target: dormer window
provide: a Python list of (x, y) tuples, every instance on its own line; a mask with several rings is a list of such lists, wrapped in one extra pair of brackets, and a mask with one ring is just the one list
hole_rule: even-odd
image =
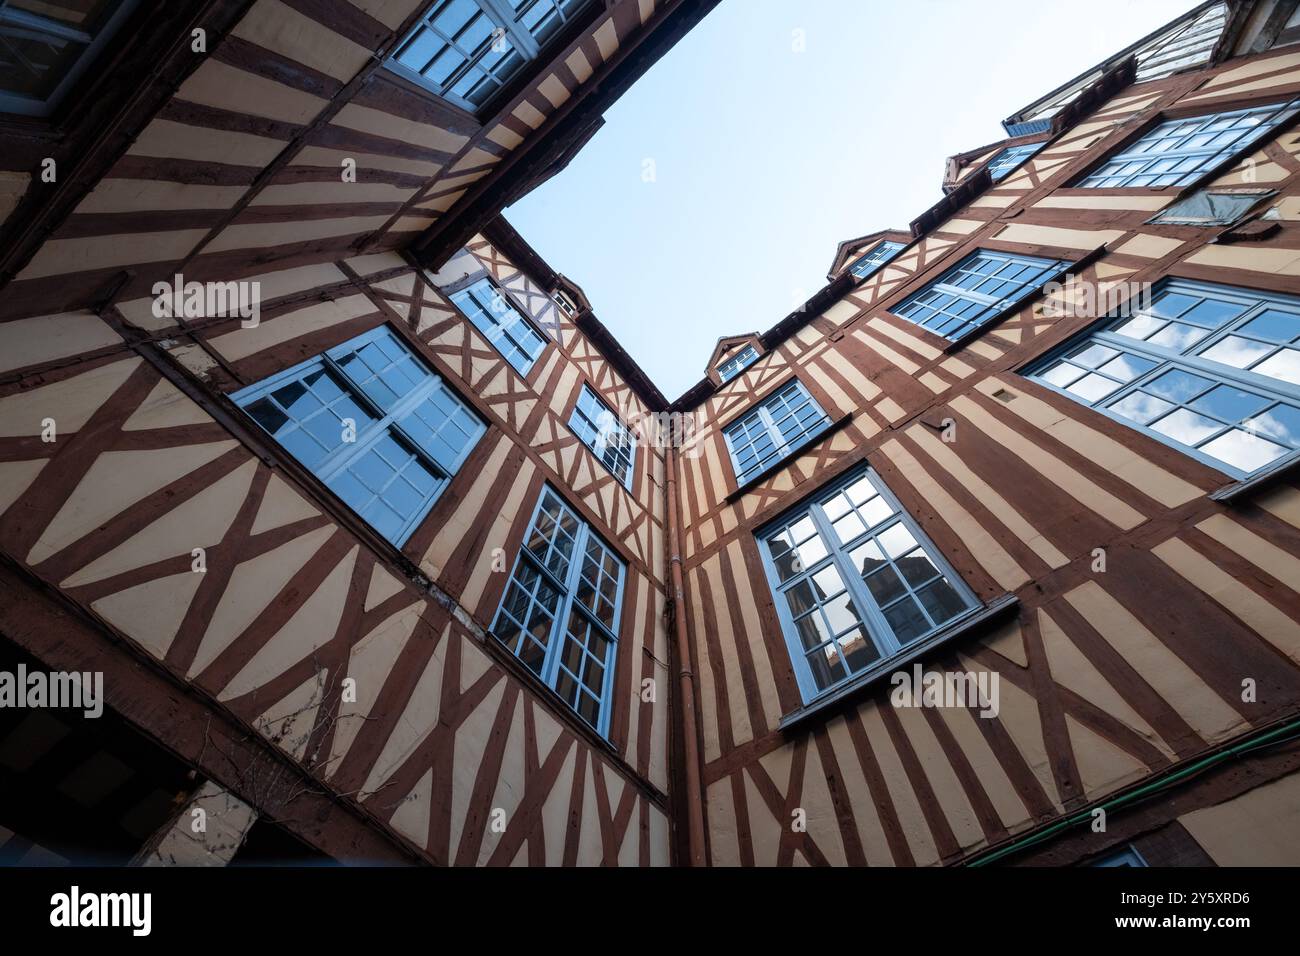
[(1045, 142), (1026, 144), (1008, 147), (1000, 151), (988, 164), (988, 170), (994, 182), (999, 181), (1007, 176), (1043, 147)]
[(387, 64), (390, 69), (462, 108), (477, 113), (518, 73), (525, 63), (538, 58), (547, 44), (593, 0), (436, 0), (409, 33)]
[(571, 318), (575, 318), (580, 311), (578, 305), (568, 293), (561, 289), (557, 289), (553, 296), (557, 304), (564, 313)]
[(725, 383), (736, 377), (760, 357), (754, 345), (746, 345), (717, 366), (717, 371), (722, 382)]
[(902, 242), (884, 241), (875, 246), (872, 250), (858, 259), (850, 268), (850, 272), (859, 279), (865, 279), (897, 256), (906, 247)]

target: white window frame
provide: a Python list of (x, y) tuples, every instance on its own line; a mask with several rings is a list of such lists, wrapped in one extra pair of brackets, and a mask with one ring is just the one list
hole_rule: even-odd
[(726, 383), (743, 373), (748, 367), (758, 360), (759, 354), (756, 348), (751, 344), (746, 343), (741, 349), (718, 365), (717, 370), (722, 383)]
[[(955, 627), (983, 609), (982, 603), (871, 467), (863, 465), (848, 472), (764, 526), (755, 533), (776, 610), (804, 704), (810, 704), (884, 668), (937, 633)], [(903, 644), (850, 559), (850, 553), (880, 538), (897, 524), (905, 528), (941, 577), (945, 579), (966, 608), (937, 624)], [(817, 687), (786, 594), (805, 582), (812, 586), (814, 576), (833, 566), (859, 614), (858, 619), (879, 655), (861, 670), (850, 672), (823, 688)], [(881, 500), (893, 510), (891, 514), (842, 543), (824, 506), (864, 479), (868, 480)], [(783, 582), (777, 568), (768, 539), (774, 534), (805, 519), (812, 521), (825, 553)], [(906, 583), (907, 593), (913, 597), (921, 589)], [(917, 601), (928, 621), (934, 617)], [(811, 615), (821, 614), (823, 605), (818, 603)]]

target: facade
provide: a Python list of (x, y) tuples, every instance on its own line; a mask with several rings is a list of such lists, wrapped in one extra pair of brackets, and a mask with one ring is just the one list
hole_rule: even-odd
[(841, 243), (822, 291), (768, 330), (722, 337), (699, 384), (670, 402), (625, 353), (575, 283), (555, 271), (497, 214), (560, 168), (599, 127), (601, 111), (713, 6), (681, 0), (262, 0), (140, 3), (2, 5), (0, 35), (33, 44), (5, 87), (0, 208), (0, 673), (102, 675), (102, 716), (51, 706), (0, 707), (0, 863), (220, 864), (271, 861), (477, 865), (1300, 864), (1300, 496), (1293, 466), (1300, 452), (1300, 232), (1300, 16), (1290, 2), (1210, 2), (1007, 119), (1007, 138), (948, 160), (943, 199), (909, 225)]

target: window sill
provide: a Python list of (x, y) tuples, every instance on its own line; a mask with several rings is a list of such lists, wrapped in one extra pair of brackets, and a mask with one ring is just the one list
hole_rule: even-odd
[(908, 667), (939, 646), (983, 632), (994, 623), (1015, 610), (1019, 605), (1019, 598), (1008, 593), (908, 649), (899, 655), (883, 660), (848, 683), (833, 690), (783, 717), (776, 728), (783, 732), (817, 719), (830, 717), (839, 712), (841, 708), (885, 682), (894, 674)]
[(832, 422), (820, 431), (806, 438), (801, 442), (795, 445), (787, 455), (769, 465), (761, 471), (748, 479), (725, 497), (724, 503), (732, 504), (783, 468), (791, 461), (808, 449), (847, 426), (854, 416), (849, 413)]
[(1294, 475), (1300, 471), (1300, 456), (1293, 456), (1256, 475), (1230, 484), (1213, 492), (1208, 496), (1211, 500), (1226, 504), (1235, 502), (1258, 490), (1271, 486), (1275, 482)]

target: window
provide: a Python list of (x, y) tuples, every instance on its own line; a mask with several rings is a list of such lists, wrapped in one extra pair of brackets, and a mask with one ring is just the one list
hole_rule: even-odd
[(626, 487), (631, 488), (635, 456), (635, 439), (619, 420), (612, 410), (608, 408), (588, 385), (584, 385), (569, 422), (570, 429), (587, 445), (606, 468)]
[(551, 488), (545, 487), (491, 630), (519, 659), (603, 736), (607, 731), (624, 573), (624, 564)]
[(872, 469), (856, 472), (759, 532), (760, 548), (805, 703), (908, 647), (978, 607), (978, 601), (884, 486)]
[(1300, 101), (1292, 101), (1163, 122), (1079, 181), (1076, 186), (1094, 188), (1183, 186), (1191, 183), (1265, 131), (1276, 127), (1300, 111)]
[(1274, 195), (1276, 191), (1266, 188), (1209, 188), (1199, 190), (1189, 197), (1171, 205), (1148, 220), (1152, 223), (1195, 226), (1224, 225), (1234, 224), (1246, 216), (1250, 210), (1264, 199)]
[(751, 345), (747, 345), (716, 367), (723, 384), (727, 382), (741, 373), (759, 357), (757, 350)]
[(988, 169), (994, 182), (999, 181), (1004, 178), (1044, 146), (1045, 142), (1025, 144), (1008, 147), (1002, 150), (989, 162)]
[(432, 5), (400, 45), (388, 65), (391, 69), (469, 111), (479, 111), (520, 69), (524, 63), (540, 56), (543, 47), (592, 0), (439, 0)]
[(387, 540), (400, 547), (421, 521), (484, 432), (485, 425), (389, 328), (382, 326), (231, 396), (253, 419)]
[(957, 340), (999, 315), (1025, 295), (1042, 285), (1065, 266), (1065, 262), (983, 250), (977, 250), (893, 310), (898, 315), (951, 340)]
[(450, 296), (452, 301), (486, 337), (520, 375), (526, 376), (545, 347), (547, 341), (514, 307), (503, 293), (489, 279), (485, 278)]
[(0, 0), (0, 111), (31, 116), (48, 116), (53, 112), (137, 5), (138, 0), (44, 0)]
[(1245, 477), (1300, 450), (1300, 299), (1169, 279), (1150, 298), (1149, 304), (1125, 309), (1028, 370), (1028, 376), (1238, 478)]
[(898, 255), (906, 247), (903, 243), (884, 241), (879, 244), (853, 264), (850, 270), (853, 275), (860, 279), (864, 279), (875, 272)]
[(793, 454), (830, 425), (829, 418), (797, 380), (791, 382), (763, 401), (754, 409), (726, 428), (724, 434), (738, 482), (742, 484), (777, 462)]
[(1090, 862), (1087, 866), (1096, 867), (1147, 867), (1147, 863), (1131, 844), (1121, 849), (1105, 855)]

